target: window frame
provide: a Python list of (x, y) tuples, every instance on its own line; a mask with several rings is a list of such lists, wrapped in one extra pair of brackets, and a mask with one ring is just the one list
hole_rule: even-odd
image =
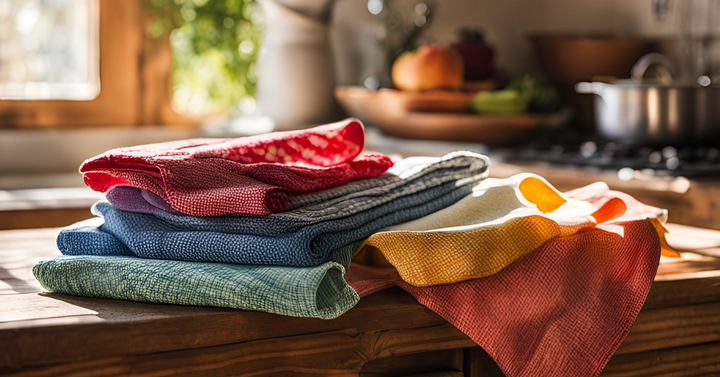
[(167, 33), (157, 38), (151, 37), (150, 30), (153, 21), (144, 11), (143, 0), (120, 1), (116, 0), (87, 0), (99, 5), (99, 55), (100, 93), (93, 100), (0, 100), (0, 127), (65, 127), (130, 125), (197, 124), (198, 120), (174, 113), (171, 106), (172, 92), (172, 54)]

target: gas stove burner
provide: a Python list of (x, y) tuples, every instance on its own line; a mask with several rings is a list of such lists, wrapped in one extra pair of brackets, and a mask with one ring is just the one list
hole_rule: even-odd
[(615, 170), (619, 172), (625, 168), (625, 172), (638, 170), (648, 175), (677, 176), (701, 176), (720, 175), (720, 149), (716, 147), (688, 147), (676, 148), (672, 146), (667, 146), (663, 148), (635, 147), (611, 142), (587, 141), (575, 143), (540, 143), (518, 148), (499, 150), (495, 151), (498, 157), (509, 162), (542, 162), (558, 165), (566, 165), (584, 167), (594, 170)]

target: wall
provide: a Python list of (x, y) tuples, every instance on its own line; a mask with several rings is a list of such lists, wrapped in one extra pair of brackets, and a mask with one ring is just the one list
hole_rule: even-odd
[[(463, 26), (475, 26), (485, 29), (488, 40), (495, 46), (498, 66), (513, 74), (535, 71), (531, 47), (526, 37), (537, 32), (564, 32), (576, 34), (606, 33), (656, 36), (671, 35), (674, 29), (673, 25), (675, 20), (672, 13), (664, 23), (655, 21), (652, 11), (653, 0), (488, 0), (484, 1), (470, 0), (435, 0), (435, 19), (424, 35), (423, 40), (450, 44), (455, 38), (456, 29)], [(363, 78), (380, 70), (381, 56), (374, 38), (376, 18), (367, 11), (365, 0), (339, 0), (335, 7), (332, 34), (336, 56), (338, 83), (343, 84), (355, 84), (361, 82)], [(405, 5), (409, 14), (417, 0), (394, 0)]]

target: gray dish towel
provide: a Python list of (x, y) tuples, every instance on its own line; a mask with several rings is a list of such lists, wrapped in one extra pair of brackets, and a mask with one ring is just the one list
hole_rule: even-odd
[(256, 215), (234, 215), (198, 217), (182, 214), (174, 210), (158, 196), (146, 190), (128, 186), (116, 186), (107, 193), (107, 199), (115, 208), (126, 211), (151, 214), (168, 223), (187, 230), (218, 231), (245, 234), (272, 236), (296, 231), (306, 226), (350, 216), (385, 204), (395, 199), (410, 195), (450, 182), (455, 182), (457, 186), (476, 181), (486, 176), (489, 164), (487, 157), (470, 152), (460, 152), (450, 153), (442, 158), (420, 157), (412, 157), (399, 161), (386, 174), (373, 178), (354, 181), (342, 186), (306, 194), (294, 195), (287, 200), (291, 210), (266, 216)]
[[(118, 210), (106, 202), (97, 203), (96, 209), (104, 219), (81, 222), (63, 230), (58, 238), (58, 247), (65, 255), (136, 255), (144, 258), (248, 264), (252, 265), (315, 266), (324, 262), (331, 251), (356, 240), (364, 238), (382, 228), (419, 218), (449, 206), (471, 192), (473, 184), (487, 175), (487, 157), (467, 152), (460, 152), (438, 159), (425, 159), (423, 163), (407, 163), (408, 170), (397, 172), (392, 184), (371, 186), (362, 182), (362, 188), (321, 193), (327, 200), (320, 200), (292, 211), (268, 216), (236, 216), (196, 217), (180, 215), (157, 209), (153, 215)], [(102, 245), (107, 238), (99, 234), (111, 235), (127, 247), (119, 254), (113, 254), (119, 249), (112, 244)]]

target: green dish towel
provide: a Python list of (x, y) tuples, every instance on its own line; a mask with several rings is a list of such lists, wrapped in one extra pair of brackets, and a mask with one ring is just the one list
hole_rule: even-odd
[(331, 319), (339, 316), (354, 306), (359, 300), (357, 293), (345, 282), (344, 275), (351, 256), (360, 243), (354, 243), (337, 250), (330, 255), (330, 260), (318, 266), (303, 267), (253, 266), (233, 264), (158, 260), (119, 256), (63, 256), (38, 263), (33, 269), (34, 276), (48, 291), (80, 296), (117, 299), (155, 303), (222, 307), (260, 311), (289, 316)]

